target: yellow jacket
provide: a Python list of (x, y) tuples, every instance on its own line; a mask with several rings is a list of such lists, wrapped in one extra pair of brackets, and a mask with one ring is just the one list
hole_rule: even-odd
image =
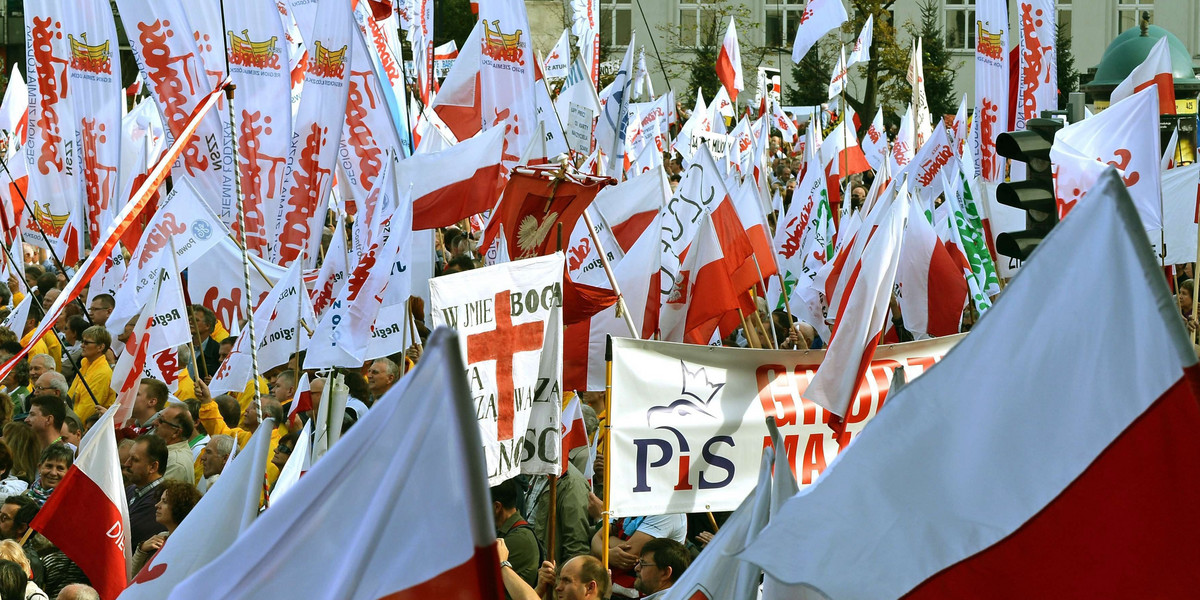
[[(111, 406), (115, 400), (116, 393), (111, 389), (112, 370), (105, 357), (101, 356), (93, 360), (82, 358), (80, 365), (80, 370), (69, 390), (69, 395), (74, 403), (74, 409), (81, 421), (85, 422), (96, 411), (96, 402), (105, 407)], [(93, 402), (92, 398), (88, 393), (89, 388), (97, 401)], [(85, 380), (88, 387), (83, 386)]]
[[(55, 331), (51, 329), (35, 342), (34, 342), (29, 354), (30, 357), (40, 354), (48, 354), (55, 360), (56, 370), (62, 372), (62, 347)], [(20, 343), (24, 346), (28, 346), (33, 334), (32, 330), (21, 339)]]
[[(209, 435), (229, 435), (235, 439), (239, 448), (243, 448), (249, 441), (252, 435), (251, 431), (241, 428), (229, 428), (222, 418), (216, 402), (203, 402), (200, 407), (199, 413), (200, 421)], [(274, 428), (271, 434), (270, 449), (268, 457), (268, 477), (270, 477), (273, 466), (269, 463), (273, 457), (280, 438), (287, 433), (286, 424)], [(276, 472), (274, 476), (278, 476), (278, 469), (274, 468)]]
[[(242, 412), (250, 405), (254, 398), (253, 382), (248, 382), (243, 391), (236, 396)], [(267, 381), (264, 377), (259, 376), (257, 380), (258, 382), (260, 395), (266, 395), (270, 393)]]

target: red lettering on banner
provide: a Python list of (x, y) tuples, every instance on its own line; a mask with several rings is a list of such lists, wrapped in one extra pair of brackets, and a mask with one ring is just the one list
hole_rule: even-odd
[(224, 324), (230, 324), (240, 317), (242, 300), (242, 287), (235, 287), (230, 289), (227, 296), (222, 294), (221, 290), (214, 286), (205, 292), (202, 303), (206, 307), (213, 311), (220, 322)]
[[(52, 171), (63, 171), (63, 158), (59, 154), (59, 145), (62, 140), (61, 132), (57, 110), (57, 106), (67, 92), (67, 60), (54, 55), (54, 40), (62, 40), (61, 23), (49, 17), (42, 19), (33, 16), (30, 39), (36, 72), (35, 76), (40, 99), (37, 123), (41, 142), (37, 160), (38, 169), (44, 176)], [(62, 68), (61, 75), (56, 72), (56, 65)]]
[(343, 45), (340, 50), (331, 50), (323, 46), (320, 40), (316, 40), (314, 53), (308, 61), (308, 73), (316, 77), (335, 79), (341, 79), (345, 73), (345, 69), (347, 46)]
[[(261, 111), (251, 112), (243, 109), (238, 141), (239, 153), (239, 168), (244, 198), (245, 242), (247, 249), (259, 249), (266, 243), (266, 220), (263, 212), (265, 198), (277, 198), (275, 186), (277, 182), (276, 170), (285, 164), (286, 158), (271, 156), (261, 152), (260, 134), (271, 134), (271, 117), (262, 115)], [(264, 191), (262, 162), (268, 164), (267, 185)]]
[(155, 227), (145, 233), (143, 238), (144, 244), (138, 264), (138, 269), (144, 269), (147, 263), (160, 251), (167, 246), (172, 236), (184, 233), (187, 229), (186, 224), (177, 223), (174, 213), (166, 213)]
[[(197, 57), (191, 52), (174, 57), (168, 39), (175, 35), (170, 22), (157, 20), (152, 23), (138, 23), (138, 40), (142, 44), (144, 67), (147, 78), (153, 83), (164, 118), (173, 135), (180, 135), (186, 126), (189, 118), (188, 100), (196, 94), (196, 82), (192, 81), (192, 70), (188, 64)], [(184, 151), (184, 165), (189, 175), (195, 176), (200, 172), (209, 170), (210, 163), (199, 136), (193, 136), (188, 141)], [(175, 68), (176, 63), (180, 65), (184, 76)], [(183, 83), (186, 79), (187, 86), (186, 94)]]
[(1126, 173), (1123, 177), (1123, 182), (1127, 187), (1131, 187), (1137, 184), (1140, 180), (1140, 173), (1136, 171), (1125, 172), (1131, 161), (1132, 155), (1130, 151), (1122, 148), (1114, 151), (1113, 154), (1115, 160), (1111, 160), (1107, 163)]
[(68, 35), (71, 45), (71, 54), (70, 67), (75, 70), (97, 74), (111, 74), (111, 52), (108, 48), (110, 42), (106, 41), (100, 44), (91, 45), (87, 44), (87, 36), (85, 32), (78, 40), (72, 35)]
[(923, 187), (928, 186), (933, 182), (934, 178), (951, 159), (953, 155), (952, 149), (947, 145), (939, 146), (934, 156), (924, 161), (921, 166), (921, 171), (918, 177), (918, 181)]
[[(510, 135), (513, 139), (520, 134), (519, 123), (519, 115), (515, 114), (511, 114), (512, 118), (511, 122), (508, 121), (511, 111), (508, 107), (503, 110), (495, 109), (495, 118), (493, 121), (493, 127), (505, 122), (505, 132), (501, 160), (502, 164), (513, 164), (521, 158), (509, 151), (510, 139)], [(507, 167), (502, 167), (503, 171), (507, 172)]]
[(83, 118), (81, 122), (82, 127), (83, 171), (86, 199), (89, 211), (89, 232), (92, 240), (100, 239), (99, 225), (100, 221), (98, 215), (102, 212), (109, 211), (114, 190), (113, 179), (118, 167), (100, 164), (97, 155), (97, 143), (103, 144), (107, 141), (105, 124), (97, 125), (95, 119)]
[(765, 416), (774, 418), (778, 426), (796, 425), (796, 401), (797, 397), (792, 395), (795, 389), (790, 373), (783, 365), (773, 364), (760, 366), (756, 371), (756, 377), (759, 389), (759, 397)]
[(349, 288), (348, 301), (353, 302), (358, 296), (365, 281), (370, 273), (376, 262), (376, 252), (378, 244), (372, 246), (362, 258), (351, 275), (349, 282), (347, 284)]
[(824, 446), (826, 434), (822, 433), (809, 434), (802, 459), (802, 463), (798, 466), (796, 475), (801, 485), (811, 484), (823, 471), (827, 464), (825, 459)]
[(787, 236), (780, 247), (780, 251), (784, 258), (791, 259), (801, 248), (802, 236), (808, 225), (810, 220), (812, 208), (812, 200), (810, 199), (802, 210), (800, 217), (793, 217), (786, 226)]
[(326, 180), (333, 175), (331, 170), (321, 168), (319, 164), (319, 154), (328, 141), (326, 137), (327, 130), (316, 123), (312, 123), (299, 153), (294, 172), (295, 183), (289, 191), (288, 205), (292, 209), (285, 211), (283, 230), (279, 232), (281, 245), (280, 258), (286, 264), (300, 255), (309, 236), (310, 228), (310, 221), (315, 213), (320, 194)]
[(262, 69), (281, 70), (280, 59), (280, 53), (278, 49), (278, 39), (274, 36), (266, 40), (260, 41), (251, 41), (248, 30), (243, 30), (241, 37), (231, 31), (227, 32), (229, 39), (229, 64)]
[(374, 19), (366, 19), (366, 27), (369, 32), (375, 50), (381, 62), (384, 71), (388, 78), (390, 84), (394, 84), (403, 80), (401, 70), (395, 59), (395, 57), (387, 45), (385, 35), (377, 23)]
[(568, 271), (575, 271), (582, 265), (590, 250), (591, 246), (590, 238), (585, 237), (581, 240), (579, 245), (569, 249), (568, 265)]
[(517, 325), (512, 324), (511, 294), (506, 290), (495, 294), (495, 330), (467, 335), (467, 363), (472, 364), (490, 360), (495, 360), (496, 399), (498, 416), (497, 441), (506, 441), (512, 439), (514, 434), (515, 401), (513, 375), (513, 357), (518, 353), (542, 348), (544, 324), (538, 321)]
[(804, 24), (811, 18), (813, 14), (813, 10), (810, 2), (806, 6), (800, 18), (800, 25)]
[(1037, 110), (1035, 93), (1042, 83), (1049, 83), (1049, 72), (1046, 73), (1046, 81), (1042, 81), (1043, 62), (1046, 52), (1053, 49), (1052, 45), (1042, 45), (1037, 34), (1037, 28), (1043, 25), (1041, 18), (1044, 11), (1040, 10), (1033, 12), (1031, 4), (1023, 1), (1020, 5), (1021, 13), (1020, 17), (1024, 47), (1023, 59), (1024, 63), (1023, 76), (1024, 89), (1022, 95), (1022, 107), (1024, 119), (1036, 118)]
[(329, 278), (322, 287), (312, 298), (313, 309), (316, 314), (321, 314), (325, 309), (332, 302), (334, 289), (333, 289), (337, 279), (336, 275)]
[(168, 349), (157, 354), (154, 358), (156, 364), (163, 377), (163, 381), (169, 386), (179, 381), (180, 366), (177, 352), (173, 349)]
[[(351, 145), (358, 159), (359, 174), (363, 189), (370, 192), (382, 168), (383, 149), (379, 147), (366, 120), (369, 111), (378, 107), (369, 85), (368, 77), (373, 76), (371, 71), (352, 71), (347, 102), (346, 126), (347, 130), (347, 143)], [(356, 77), (362, 79), (362, 83), (356, 82)]]
[(996, 153), (994, 129), (998, 118), (997, 114), (998, 106), (989, 98), (983, 98), (981, 102), (979, 125), (979, 132), (981, 143), (981, 167), (983, 176), (990, 179), (998, 172), (999, 164), (999, 158)]
[(873, 125), (867, 130), (867, 135), (870, 139), (873, 144), (878, 144), (880, 140), (880, 133)]

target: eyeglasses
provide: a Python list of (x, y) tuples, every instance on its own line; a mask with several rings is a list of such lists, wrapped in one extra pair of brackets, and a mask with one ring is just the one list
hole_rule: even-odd
[(98, 345), (101, 343), (100, 342), (92, 340), (91, 340), (84, 339), (80, 341), (81, 345)]
[(657, 567), (657, 565), (652, 563), (648, 563), (641, 560), (638, 560), (635, 564), (634, 568), (637, 569), (647, 567)]
[(182, 430), (182, 425), (168, 421), (160, 418), (158, 422), (159, 424), (163, 424)]
[(106, 311), (110, 311), (113, 309), (109, 308), (103, 307), (92, 306), (87, 308), (88, 312)]
[(292, 447), (288, 447), (281, 444), (276, 449), (276, 453), (286, 454), (290, 455), (294, 449)]

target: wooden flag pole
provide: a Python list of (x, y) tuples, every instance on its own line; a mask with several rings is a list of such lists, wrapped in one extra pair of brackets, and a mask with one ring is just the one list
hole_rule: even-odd
[[(556, 542), (558, 525), (557, 520), (557, 495), (558, 475), (551, 474), (547, 476), (549, 488), (549, 503), (546, 527), (546, 546), (548, 559), (557, 564)], [(562, 248), (563, 225), (559, 221), (556, 225), (556, 252), (560, 252)]]
[(604, 447), (603, 506), (601, 533), (602, 541), (602, 562), (605, 569), (609, 570), (609, 544), (611, 524), (610, 519), (610, 501), (611, 483), (610, 478), (611, 466), (610, 454), (611, 444), (612, 400), (612, 339), (609, 335), (606, 340), (606, 350), (605, 357), (606, 367), (604, 437), (603, 441)]

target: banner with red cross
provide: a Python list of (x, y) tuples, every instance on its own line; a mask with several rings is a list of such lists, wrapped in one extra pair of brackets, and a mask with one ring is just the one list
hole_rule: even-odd
[(505, 263), (430, 280), (431, 305), (434, 325), (450, 326), (459, 332), (469, 383), (487, 459), (490, 486), (520, 474), (557, 474), (561, 451), (562, 301), (563, 252), (547, 256)]

